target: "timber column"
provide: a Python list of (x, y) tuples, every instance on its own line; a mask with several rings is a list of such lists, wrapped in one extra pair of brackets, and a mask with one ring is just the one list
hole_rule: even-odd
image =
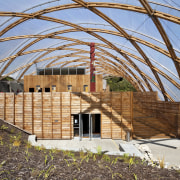
[(91, 58), (90, 63), (90, 92), (95, 92), (96, 90), (96, 85), (95, 70), (95, 43), (91, 43), (90, 46), (90, 60)]

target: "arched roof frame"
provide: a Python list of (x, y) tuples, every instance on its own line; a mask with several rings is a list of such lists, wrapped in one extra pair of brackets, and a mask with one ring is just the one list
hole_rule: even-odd
[[(164, 73), (162, 72), (164, 71), (161, 71), (154, 67), (155, 70), (162, 75), (171, 82), (177, 87), (180, 88), (180, 85), (179, 84)], [(17, 54), (13, 56), (11, 56), (3, 60), (7, 60), (9, 58), (13, 58), (20, 55), (24, 55), (26, 54), (41, 51), (39, 52), (46, 50), (44, 49), (39, 49), (41, 50), (36, 50), (28, 51), (24, 53), (20, 54)], [(63, 46), (55, 48), (48, 48), (46, 49), (50, 52), (54, 50), (66, 49), (66, 45), (63, 45)], [(147, 65), (143, 60), (143, 59), (140, 58), (135, 56), (136, 55), (133, 55), (127, 52), (124, 52), (129, 55), (131, 55), (129, 56), (136, 58), (134, 59), (141, 60), (139, 61)], [(111, 58), (112, 56), (115, 60), (116, 59), (118, 58), (116, 57), (111, 54)], [(68, 57), (70, 55), (68, 54), (69, 55), (64, 55), (64, 57)], [(47, 51), (44, 55), (44, 56), (47, 55), (48, 52)], [(70, 44), (72, 45), (75, 43)], [(25, 70), (28, 70), (28, 66), (27, 69)], [(43, 57), (42, 55), (41, 58)], [(86, 42), (85, 44), (87, 44)], [(100, 45), (99, 43), (98, 45)], [(64, 40), (64, 37), (63, 38)], [(118, 60), (119, 62), (119, 59)], [(122, 62), (122, 59), (121, 60)], [(142, 72), (141, 73), (142, 75)]]
[[(179, 59), (176, 55), (172, 46), (163, 28), (158, 20), (158, 18), (162, 18), (173, 22), (179, 24), (180, 22), (178, 17), (177, 17), (160, 12), (154, 12), (151, 8), (146, 0), (140, 0), (140, 1), (144, 7), (145, 8), (139, 7), (138, 6), (138, 10), (131, 5), (128, 5), (124, 6), (125, 5), (114, 3), (93, 3), (96, 4), (91, 3), (87, 3), (80, 0), (74, 0), (79, 4), (76, 4), (76, 6), (82, 7), (81, 6), (85, 7), (104, 19), (114, 27), (120, 32), (124, 35), (123, 36), (131, 42), (141, 55), (151, 69), (158, 82), (165, 99), (166, 101), (168, 97), (165, 95), (167, 94), (164, 89), (163, 85), (159, 77), (158, 76), (157, 72), (153, 66), (151, 68), (151, 63), (146, 55), (138, 45), (135, 40), (131, 39), (126, 32), (121, 29), (121, 27), (116, 26), (116, 23), (112, 21), (109, 17), (106, 16), (94, 7), (104, 7), (108, 4), (107, 8), (108, 6), (115, 8), (116, 8), (128, 10), (134, 11), (142, 13), (147, 14), (153, 19), (154, 23), (159, 31), (166, 45), (170, 55), (175, 64), (178, 73), (179, 75), (179, 64), (178, 59)], [(109, 45), (118, 52), (119, 52), (119, 50), (116, 46), (112, 46), (112, 44), (102, 37), (93, 32), (86, 32), (89, 33), (99, 39), (104, 41), (105, 43)], [(40, 16), (42, 15), (36, 15), (40, 12), (43, 14), (43, 13), (47, 13), (47, 10), (53, 10), (53, 8), (48, 8), (43, 11), (39, 11), (39, 12), (31, 14), (28, 18), (36, 18), (41, 19)], [(131, 65), (134, 64), (131, 60), (129, 61), (128, 59), (129, 57), (125, 54), (120, 51), (120, 53), (130, 64), (130, 61), (131, 61)], [(147, 75), (142, 75), (142, 72), (141, 74), (144, 80), (145, 79)], [(27, 16), (22, 13), (19, 13), (23, 16), (26, 18)], [(117, 7), (117, 5), (121, 5), (121, 8)], [(18, 14), (13, 12), (14, 16)], [(142, 9), (145, 10), (145, 12), (142, 12)], [(116, 7), (113, 7), (114, 5), (115, 4)], [(63, 7), (64, 6), (60, 7), (63, 8)], [(5, 29), (8, 30), (8, 28)], [(75, 4), (71, 4), (74, 5), (75, 5)]]

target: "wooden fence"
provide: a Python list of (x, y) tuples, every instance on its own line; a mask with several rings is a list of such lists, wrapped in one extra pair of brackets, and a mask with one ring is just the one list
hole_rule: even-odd
[(53, 92), (49, 93), (19, 93), (17, 96), (13, 93), (0, 93), (0, 118), (5, 120), (33, 134), (37, 135), (38, 138), (53, 139), (69, 139), (73, 138), (73, 122), (72, 115), (81, 113), (84, 114), (101, 114), (101, 138), (124, 139), (127, 131), (133, 132), (132, 123), (132, 114), (133, 104), (133, 94), (132, 92), (94, 93), (88, 93), (84, 92), (80, 93), (58, 92)]
[(147, 92), (141, 93), (137, 92), (133, 94), (133, 121), (134, 137), (141, 138), (155, 138), (176, 137), (180, 137), (180, 103), (178, 102), (170, 102), (158, 101), (157, 98), (157, 93), (155, 92)]

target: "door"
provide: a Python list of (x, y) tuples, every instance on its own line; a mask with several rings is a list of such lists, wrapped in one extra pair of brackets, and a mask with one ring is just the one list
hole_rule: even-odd
[(91, 140), (92, 136), (92, 118), (91, 114), (79, 114), (79, 121), (80, 119), (79, 128), (79, 135), (81, 141), (82, 139), (83, 138), (90, 138)]

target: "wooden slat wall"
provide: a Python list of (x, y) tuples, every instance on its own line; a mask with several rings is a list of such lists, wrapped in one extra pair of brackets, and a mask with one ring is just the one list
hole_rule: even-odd
[(16, 125), (21, 128), (23, 129), (24, 127), (24, 111), (23, 107), (24, 109), (23, 102), (23, 93), (21, 93), (15, 96), (15, 121), (16, 119), (15, 124)]
[(15, 104), (14, 99), (14, 93), (6, 93), (5, 98), (5, 106), (6, 104), (5, 111), (5, 120), (6, 120), (10, 123), (15, 124), (14, 121), (15, 117), (14, 104)]
[[(29, 92), (29, 88), (34, 88), (35, 91), (36, 89), (36, 85), (40, 85), (40, 86), (42, 89), (43, 92), (45, 88), (50, 88), (52, 92), (52, 85), (56, 85), (56, 92), (66, 92), (68, 91), (67, 87), (68, 85), (72, 85), (72, 92), (82, 92), (84, 91), (83, 88), (84, 85), (88, 85), (89, 92), (90, 90), (90, 75), (27, 75), (29, 76), (24, 76), (24, 92)], [(103, 90), (103, 88), (102, 75), (96, 75), (96, 92), (102, 92)]]
[(119, 139), (120, 136), (122, 139), (122, 127), (121, 129), (122, 123), (122, 115), (121, 117), (122, 113), (122, 93), (118, 93), (114, 92), (113, 94), (112, 92), (112, 101), (111, 99), (112, 107), (112, 139)]
[(131, 132), (132, 126), (132, 103), (133, 97), (131, 96), (133, 96), (132, 92), (122, 92), (122, 104), (121, 102), (122, 106), (122, 139), (126, 139), (126, 137), (127, 131)]
[(43, 96), (42, 93), (33, 93), (32, 101), (33, 105), (32, 104), (33, 110), (33, 133), (36, 134), (37, 138), (44, 138), (44, 134), (45, 132), (43, 128), (44, 124), (43, 126), (43, 114), (42, 107), (43, 109), (42, 105), (43, 107), (42, 96)]
[(133, 111), (134, 117), (133, 116), (134, 137), (141, 138), (157, 138), (174, 137), (178, 137), (178, 127), (180, 128), (180, 123), (178, 126), (179, 119), (180, 110), (179, 109), (180, 103), (176, 102), (170, 102), (158, 101), (157, 98), (157, 93), (151, 92), (141, 93), (137, 92), (133, 94), (134, 98), (134, 102), (133, 100), (134, 107)]
[(177, 128), (178, 127), (177, 133), (177, 137), (180, 138), (180, 102), (179, 104), (179, 109), (178, 113), (179, 111), (178, 118)]
[(105, 92), (97, 93), (86, 93), (88, 92), (76, 93), (62, 92), (38, 93), (19, 93), (17, 96), (12, 93), (4, 93), (0, 94), (0, 112), (2, 112), (1, 118), (4, 119), (3, 111), (5, 115), (5, 119), (14, 124), (32, 133), (37, 135), (37, 138), (52, 139), (69, 139), (73, 138), (73, 121), (72, 114), (80, 114), (78, 113), (87, 114), (101, 114), (101, 138), (125, 139), (125, 134), (127, 130), (131, 130), (132, 114), (132, 93), (129, 92), (125, 93), (116, 92), (110, 93)]
[(101, 138), (111, 138), (112, 136), (112, 116), (111, 99), (112, 93), (101, 93), (101, 105), (102, 107), (101, 112), (102, 110), (101, 117), (101, 122), (102, 120), (101, 127)]
[(33, 128), (34, 127), (33, 124), (33, 108), (34, 110), (33, 105), (33, 94), (31, 93), (24, 93), (24, 108), (23, 106), (24, 114), (24, 128), (29, 132), (33, 134), (34, 133)]
[(61, 107), (61, 93), (59, 93), (53, 92), (52, 95), (52, 125), (53, 137), (51, 138), (56, 139), (60, 139), (62, 138), (62, 134), (61, 129), (62, 129), (61, 124), (61, 110), (62, 112)]
[(81, 95), (80, 110), (81, 113), (84, 114), (90, 114), (91, 110), (91, 94), (86, 92), (82, 92)]
[(71, 113), (70, 102), (71, 94), (68, 92), (62, 92), (62, 139), (71, 139)]
[(52, 129), (53, 128), (52, 123), (52, 108), (51, 93), (42, 93), (42, 103), (43, 101), (42, 106), (43, 106), (42, 109), (42, 116), (43, 116), (42, 121), (43, 123), (42, 122), (43, 126), (43, 138), (53, 138), (53, 134)]

